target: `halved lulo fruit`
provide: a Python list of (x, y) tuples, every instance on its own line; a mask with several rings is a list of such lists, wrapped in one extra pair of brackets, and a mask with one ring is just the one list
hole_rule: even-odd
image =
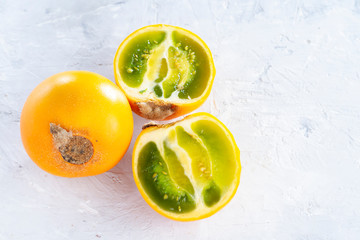
[(147, 26), (134, 32), (125, 39), (118, 48), (114, 61), (115, 78), (118, 86), (123, 90), (129, 101), (133, 111), (142, 117), (153, 120), (166, 120), (181, 116), (194, 110), (200, 106), (206, 99), (210, 92), (215, 75), (215, 69), (213, 59), (210, 50), (206, 45), (198, 36), (191, 32), (182, 28), (160, 24)]
[(230, 131), (215, 117), (207, 113), (195, 113), (177, 122), (164, 125), (147, 125), (137, 138), (133, 152), (133, 173), (136, 184), (145, 201), (157, 212), (171, 219), (182, 221), (188, 221), (200, 219), (210, 216), (226, 205), (235, 194), (239, 184), (241, 167), (240, 162), (240, 152)]

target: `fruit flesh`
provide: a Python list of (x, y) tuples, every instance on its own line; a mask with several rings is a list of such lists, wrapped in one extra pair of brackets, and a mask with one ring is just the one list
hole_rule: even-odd
[(210, 156), (213, 167), (213, 173), (214, 181), (220, 185), (224, 188), (230, 184), (233, 180), (232, 176), (234, 175), (236, 167), (235, 164), (233, 151), (228, 139), (215, 124), (210, 121), (205, 120), (201, 120), (192, 124), (192, 130), (197, 134), (204, 144)]
[(156, 202), (160, 207), (168, 211), (177, 211), (185, 213), (194, 209), (195, 205), (193, 199), (188, 192), (181, 189), (178, 185), (174, 183), (170, 177), (168, 169), (166, 163), (161, 156), (159, 150), (154, 142), (150, 142), (146, 145), (145, 145), (140, 154), (139, 165), (139, 171), (138, 173), (141, 181), (148, 194), (151, 196), (152, 200)]
[(148, 94), (159, 99), (167, 100), (171, 99), (184, 100), (193, 99), (201, 96), (207, 86), (210, 76), (210, 63), (207, 54), (204, 49), (198, 42), (179, 30), (169, 28), (164, 30), (154, 30), (141, 33), (127, 43), (119, 60), (117, 67), (119, 68), (122, 81), (129, 87), (137, 91), (141, 94)]
[(207, 182), (211, 177), (211, 170), (210, 161), (209, 157), (208, 152), (205, 147), (203, 147), (201, 143), (193, 137), (180, 126), (179, 125), (176, 129), (177, 134), (177, 138), (179, 146), (183, 148), (187, 153), (191, 159), (192, 174), (193, 174), (195, 178), (202, 182)]
[[(236, 156), (233, 145), (226, 134), (223, 129), (211, 120), (199, 120), (195, 121), (181, 121), (169, 127), (157, 128), (147, 134), (144, 138), (144, 142), (148, 141), (141, 149), (138, 156), (137, 174), (142, 185), (149, 198), (165, 211), (181, 214), (194, 211), (199, 207), (208, 208), (221, 204), (233, 190), (233, 183), (238, 170), (236, 160)], [(179, 199), (178, 196), (187, 196), (181, 199), (181, 204), (175, 201), (171, 204), (169, 198)], [(154, 179), (154, 176), (162, 179)], [(166, 199), (163, 198), (167, 195)]]
[(123, 52), (123, 56), (119, 62), (119, 67), (121, 75), (126, 77), (122, 78), (126, 84), (131, 87), (139, 87), (141, 84), (145, 73), (147, 69), (147, 60), (151, 51), (165, 39), (165, 32), (159, 31), (155, 31), (151, 32), (143, 33), (134, 40), (132, 42), (128, 43), (126, 48)]

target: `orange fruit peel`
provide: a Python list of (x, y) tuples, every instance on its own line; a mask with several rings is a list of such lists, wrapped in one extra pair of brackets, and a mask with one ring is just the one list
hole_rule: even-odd
[(205, 101), (209, 94), (212, 86), (215, 75), (215, 68), (213, 59), (210, 50), (202, 39), (193, 33), (185, 29), (174, 26), (160, 24), (147, 26), (137, 30), (128, 36), (120, 45), (115, 55), (114, 64), (115, 77), (117, 85), (123, 90), (129, 101), (133, 111), (142, 117), (153, 120), (169, 120), (186, 114), (196, 109)]
[(210, 216), (218, 211), (228, 203), (235, 194), (239, 184), (241, 168), (240, 159), (240, 152), (230, 131), (215, 117), (207, 113), (195, 113), (177, 122), (163, 125), (150, 124), (145, 126), (135, 142), (133, 153), (133, 173), (136, 185), (146, 202), (156, 211), (164, 216), (174, 220), (189, 221), (200, 219)]

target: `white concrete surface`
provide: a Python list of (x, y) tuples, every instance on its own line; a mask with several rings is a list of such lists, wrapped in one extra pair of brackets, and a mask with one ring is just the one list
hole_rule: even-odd
[[(0, 0), (0, 239), (234, 239), (300, 240), (311, 239), (360, 239), (360, 0), (324, 0), (268, 1), (264, 0), (220, 1), (170, 1), (40, 0), (36, 1)], [(217, 73), (211, 96), (200, 110), (212, 113), (224, 122), (233, 133), (241, 151), (242, 173), (240, 186), (234, 198), (224, 209), (208, 219), (189, 223), (176, 222), (165, 218), (153, 211), (142, 199), (132, 179), (130, 150), (117, 166), (107, 173), (94, 177), (69, 179), (52, 176), (41, 170), (29, 159), (22, 146), (19, 131), (19, 118), (24, 101), (33, 88), (47, 77), (65, 70), (87, 70), (99, 73), (114, 81), (112, 61), (117, 47), (125, 37), (137, 28), (154, 23), (163, 23), (181, 26), (194, 32), (203, 38), (214, 54)], [(135, 116), (134, 141), (144, 120)]]

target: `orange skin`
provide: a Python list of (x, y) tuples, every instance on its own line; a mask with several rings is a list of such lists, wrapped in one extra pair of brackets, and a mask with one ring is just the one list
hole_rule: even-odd
[(140, 31), (149, 27), (157, 27), (161, 28), (163, 26), (173, 27), (180, 30), (184, 31), (195, 37), (202, 45), (205, 49), (208, 54), (209, 61), (211, 66), (212, 74), (208, 82), (208, 86), (200, 98), (195, 102), (190, 103), (188, 102), (177, 104), (172, 102), (174, 112), (173, 114), (161, 120), (164, 121), (174, 119), (187, 114), (195, 110), (201, 106), (205, 102), (209, 95), (211, 91), (213, 83), (216, 73), (216, 71), (213, 58), (210, 50), (204, 41), (198, 36), (192, 32), (186, 29), (180, 27), (163, 24), (158, 24), (154, 25), (151, 25), (140, 28), (135, 31), (125, 38), (119, 46), (115, 55), (114, 62), (113, 61), (114, 68), (114, 72), (116, 83), (122, 90), (125, 94), (129, 102), (133, 112), (142, 117), (147, 118), (141, 112), (136, 104), (138, 102), (143, 102), (144, 100), (139, 99), (135, 96), (128, 94), (123, 88), (120, 83), (121, 79), (120, 73), (118, 71), (118, 60), (117, 56), (120, 54), (120, 50), (125, 43)]
[[(100, 174), (114, 167), (122, 158), (129, 146), (133, 131), (133, 120), (130, 106), (126, 98), (119, 88), (109, 80), (99, 74), (83, 71), (70, 71), (57, 74), (40, 83), (32, 92), (25, 103), (21, 116), (20, 124), (22, 141), (26, 151), (32, 160), (42, 169), (54, 175), (66, 177), (82, 177)], [(55, 123), (75, 135), (84, 137), (91, 141), (94, 151), (90, 161), (80, 165), (69, 163), (63, 159), (59, 151), (54, 144), (53, 136), (50, 132), (50, 123)]]

